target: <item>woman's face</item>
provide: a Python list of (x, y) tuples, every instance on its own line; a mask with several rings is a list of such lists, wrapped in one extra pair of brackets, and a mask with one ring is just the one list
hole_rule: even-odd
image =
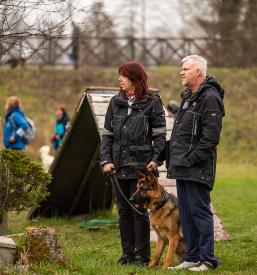
[(57, 108), (55, 113), (57, 117), (61, 117), (63, 114), (63, 112), (61, 108)]
[(132, 81), (128, 78), (120, 74), (118, 78), (118, 80), (120, 84), (120, 86), (124, 92), (125, 91), (133, 92), (135, 91), (135, 87)]

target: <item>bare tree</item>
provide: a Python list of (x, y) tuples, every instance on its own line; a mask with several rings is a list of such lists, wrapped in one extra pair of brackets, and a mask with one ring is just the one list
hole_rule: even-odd
[[(7, 58), (22, 58), (26, 53), (32, 49), (38, 50), (46, 46), (44, 43), (36, 42), (36, 37), (39, 37), (39, 41), (43, 37), (47, 37), (51, 42), (49, 47), (54, 49), (53, 39), (58, 38), (67, 39), (71, 39), (72, 35), (72, 30), (71, 26), (72, 22), (72, 15), (75, 14), (75, 17), (81, 19), (88, 11), (89, 6), (82, 6), (78, 0), (0, 0), (0, 62), (5, 62)], [(33, 38), (33, 39), (25, 43), (29, 38)]]
[(80, 52), (81, 58), (81, 62), (85, 65), (88, 63), (94, 64), (96, 63), (100, 63), (103, 65), (110, 65), (114, 58), (118, 57), (113, 55), (116, 54), (119, 46), (116, 40), (116, 32), (114, 28), (113, 20), (105, 11), (103, 2), (99, 1), (96, 1), (89, 11), (87, 18), (87, 22), (81, 26), (81, 47)]

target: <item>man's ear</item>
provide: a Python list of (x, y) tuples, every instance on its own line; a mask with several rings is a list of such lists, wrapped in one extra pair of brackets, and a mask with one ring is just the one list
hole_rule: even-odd
[(202, 77), (203, 75), (200, 69), (197, 69), (197, 74), (196, 72), (197, 76), (198, 77)]

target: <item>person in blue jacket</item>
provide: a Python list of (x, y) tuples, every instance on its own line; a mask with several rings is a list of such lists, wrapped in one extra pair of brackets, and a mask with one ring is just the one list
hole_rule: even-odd
[(56, 114), (55, 133), (51, 140), (53, 149), (58, 150), (60, 147), (63, 141), (64, 135), (68, 127), (68, 126), (70, 119), (64, 107), (60, 106), (57, 106), (56, 110)]
[(21, 102), (19, 98), (15, 96), (10, 96), (12, 97), (7, 98), (5, 109), (6, 112), (4, 130), (4, 134), (3, 138), (4, 146), (7, 149), (18, 150), (23, 150), (25, 149), (25, 145), (22, 138), (24, 134), (28, 128), (29, 127), (24, 115), (24, 113), (21, 108)]

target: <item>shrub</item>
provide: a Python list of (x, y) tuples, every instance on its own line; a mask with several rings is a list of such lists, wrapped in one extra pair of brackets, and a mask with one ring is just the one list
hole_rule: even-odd
[(19, 212), (25, 210), (36, 207), (47, 197), (48, 193), (47, 188), (51, 180), (51, 175), (45, 172), (40, 164), (32, 161), (28, 155), (21, 151), (11, 150), (1, 150), (0, 153), (0, 217), (9, 211), (15, 211)]

